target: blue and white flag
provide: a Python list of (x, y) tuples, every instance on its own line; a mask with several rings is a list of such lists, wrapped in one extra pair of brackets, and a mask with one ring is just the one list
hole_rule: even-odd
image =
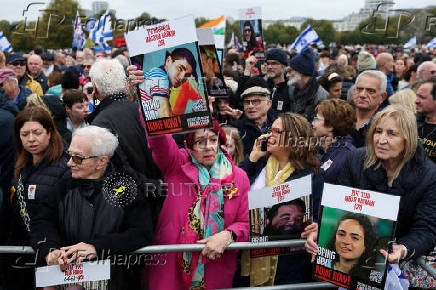
[(106, 11), (100, 18), (98, 25), (94, 25), (94, 28), (90, 30), (90, 37), (93, 42), (97, 45), (101, 47), (106, 51), (111, 51), (111, 47), (108, 45), (106, 41), (111, 40), (112, 40), (112, 34), (111, 19), (109, 11)]
[(94, 28), (96, 22), (96, 18), (95, 13), (86, 23), (84, 29), (84, 30), (89, 32), (90, 31)]
[(242, 45), (240, 44), (237, 35), (236, 37), (232, 31), (232, 35), (229, 45), (228, 43), (228, 48), (233, 48), (231, 47), (235, 46), (239, 49), (242, 49)]
[(73, 21), (73, 28), (74, 32), (72, 44), (72, 48), (75, 48), (82, 49), (85, 43), (85, 36), (81, 26), (79, 11), (77, 11), (75, 21)]
[(11, 45), (8, 40), (4, 35), (2, 31), (0, 31), (0, 51), (12, 52), (11, 51), (13, 50)]
[(415, 36), (410, 39), (408, 41), (404, 46), (404, 48), (410, 48), (416, 45), (416, 36)]
[(308, 48), (310, 44), (315, 43), (322, 43), (315, 30), (309, 25), (297, 38), (291, 46), (290, 45), (289, 51), (292, 49), (296, 49), (298, 53)]
[(427, 49), (436, 48), (436, 37), (432, 39), (427, 45)]

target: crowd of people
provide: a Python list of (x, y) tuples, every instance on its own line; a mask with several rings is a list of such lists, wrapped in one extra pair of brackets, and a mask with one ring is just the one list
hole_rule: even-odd
[[(36, 252), (35, 256), (12, 254), (0, 256), (0, 289), (34, 289), (34, 267), (57, 265), (64, 271), (68, 264), (97, 259), (112, 259), (110, 280), (48, 287), (42, 289), (208, 289), (280, 285), (312, 281), (312, 263), (317, 251), (319, 213), (324, 182), (380, 192), (402, 197), (391, 251), (382, 251), (389, 263), (400, 264), (412, 287), (436, 288), (436, 281), (413, 261), (420, 256), (431, 256), (436, 246), (436, 77), (436, 49), (368, 45), (322, 48), (312, 46), (298, 53), (277, 47), (267, 47), (265, 60), (230, 47), (225, 52), (221, 67), (229, 96), (208, 99), (213, 121), (212, 127), (175, 135), (147, 136), (136, 87), (144, 82), (146, 74), (130, 63), (126, 48), (117, 48), (109, 55), (89, 49), (73, 51), (50, 51), (37, 46), (27, 54), (0, 52), (0, 215), (4, 224), (0, 229), (0, 245), (31, 246)], [(284, 183), (309, 175), (312, 182), (313, 222), (308, 224), (288, 222), (284, 227), (301, 229), (307, 250), (284, 255), (253, 258), (245, 251), (226, 251), (231, 242), (249, 242), (250, 228), (247, 192)], [(116, 259), (117, 255), (128, 255), (145, 245), (205, 244), (202, 252), (185, 252), (150, 255), (150, 259), (130, 265)], [(364, 252), (375, 247), (364, 243), (370, 232), (362, 215), (344, 215), (337, 225), (335, 238), (331, 242), (331, 249), (354, 243), (344, 232), (346, 227), (354, 227), (364, 238), (357, 248)], [(342, 256), (335, 263), (334, 268), (347, 273), (357, 264), (356, 260)]]

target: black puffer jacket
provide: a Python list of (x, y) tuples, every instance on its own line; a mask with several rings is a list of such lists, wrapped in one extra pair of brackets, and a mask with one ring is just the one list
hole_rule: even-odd
[[(46, 203), (56, 204), (56, 196), (60, 193), (65, 192), (66, 187), (71, 177), (71, 172), (67, 165), (68, 159), (64, 156), (54, 165), (50, 164), (47, 154), (41, 161), (34, 165), (30, 159), (26, 167), (22, 169), (20, 173), (23, 186), (23, 190), (22, 195), (24, 199), (27, 211), (30, 218), (30, 230), (34, 231), (33, 222), (39, 214), (41, 204)], [(13, 196), (11, 208), (10, 221), (10, 226), (8, 243), (15, 245), (30, 245), (29, 236), (24, 222), (20, 214), (20, 205), (17, 190)], [(15, 190), (17, 189), (18, 179), (14, 183)]]
[(360, 148), (354, 151), (350, 152), (343, 164), (343, 169), (338, 178), (338, 184), (362, 189), (366, 189), (389, 194), (397, 196), (401, 196), (398, 218), (398, 223), (395, 235), (399, 244), (405, 245), (408, 250), (408, 257), (412, 256), (416, 257), (427, 254), (435, 247), (436, 243), (436, 167), (431, 160), (426, 157), (424, 150), (420, 144), (415, 154), (410, 161), (405, 164), (398, 177), (393, 182), (392, 187), (388, 187), (386, 171), (381, 165), (377, 170), (374, 166), (364, 170), (365, 148)]

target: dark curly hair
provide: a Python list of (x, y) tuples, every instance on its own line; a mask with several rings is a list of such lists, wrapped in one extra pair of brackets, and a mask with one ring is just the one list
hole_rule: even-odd
[[(367, 216), (361, 214), (353, 213), (345, 213), (339, 220), (337, 224), (336, 229), (334, 234), (327, 245), (327, 248), (336, 252), (336, 233), (341, 223), (346, 220), (354, 220), (358, 222), (362, 227), (364, 231), (364, 245), (365, 249), (363, 253), (360, 257), (358, 262), (349, 273), (350, 275), (354, 276), (358, 275), (359, 270), (360, 270), (358, 265), (364, 265), (371, 268), (375, 266), (377, 249), (377, 242), (378, 238), (373, 224), (371, 222)], [(339, 261), (339, 255), (336, 255), (335, 261)]]

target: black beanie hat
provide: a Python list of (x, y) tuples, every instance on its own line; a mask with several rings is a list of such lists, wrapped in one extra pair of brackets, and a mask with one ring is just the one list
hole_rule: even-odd
[(313, 76), (315, 69), (315, 58), (313, 53), (311, 49), (309, 48), (297, 55), (290, 60), (290, 64), (291, 68), (300, 73), (307, 76)]
[(268, 50), (266, 60), (275, 60), (286, 66), (288, 65), (287, 55), (285, 51), (281, 49), (277, 48), (272, 49)]
[(75, 69), (68, 68), (63, 74), (61, 84), (63, 89), (78, 89), (80, 84), (78, 74), (77, 74)]

